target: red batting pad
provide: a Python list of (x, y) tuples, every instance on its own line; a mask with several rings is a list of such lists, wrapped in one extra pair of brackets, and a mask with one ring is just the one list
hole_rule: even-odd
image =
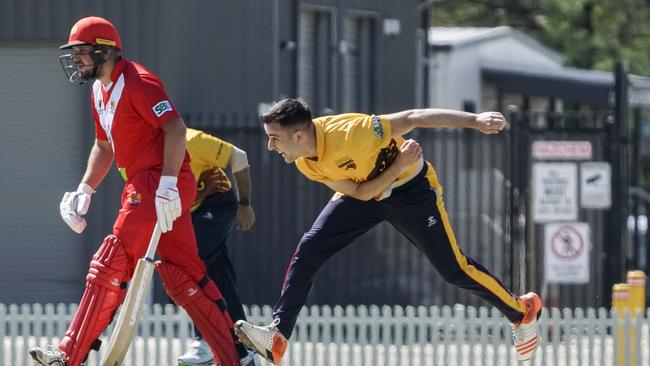
[(233, 322), (224, 305), (220, 308), (219, 304), (224, 304), (221, 294), (214, 283), (210, 280), (202, 288), (180, 267), (168, 262), (156, 262), (156, 268), (160, 275), (166, 291), (176, 304), (183, 307), (189, 315), (213, 351), (215, 356), (223, 366), (239, 366), (239, 357), (236, 350), (232, 332)]
[(117, 309), (123, 300), (126, 293), (124, 284), (130, 276), (132, 263), (119, 238), (113, 235), (108, 235), (104, 240), (97, 253), (93, 256), (87, 276), (85, 290), (78, 308), (70, 325), (59, 345), (60, 349), (66, 354), (66, 361), (68, 366), (79, 366), (86, 358), (92, 344), (100, 335), (111, 321)]

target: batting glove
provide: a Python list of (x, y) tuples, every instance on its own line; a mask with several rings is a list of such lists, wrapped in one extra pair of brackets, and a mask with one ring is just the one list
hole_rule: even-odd
[(162, 233), (172, 230), (173, 221), (181, 215), (181, 203), (177, 186), (177, 177), (171, 176), (162, 176), (160, 180), (159, 186), (156, 192), (155, 204), (158, 223)]
[(60, 214), (65, 223), (74, 231), (79, 234), (84, 230), (87, 224), (85, 219), (81, 217), (87, 213), (91, 200), (91, 195), (95, 192), (88, 184), (81, 182), (75, 192), (65, 192), (60, 204)]

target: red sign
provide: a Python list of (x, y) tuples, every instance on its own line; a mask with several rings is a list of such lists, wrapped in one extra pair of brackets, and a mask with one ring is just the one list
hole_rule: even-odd
[(533, 142), (532, 149), (532, 154), (533, 158), (541, 160), (588, 160), (592, 158), (592, 144), (588, 141), (549, 141), (539, 140)]

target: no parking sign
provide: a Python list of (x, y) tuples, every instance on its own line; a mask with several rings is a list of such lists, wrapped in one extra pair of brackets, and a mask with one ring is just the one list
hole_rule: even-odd
[(590, 271), (589, 270), (590, 228), (587, 223), (563, 223), (559, 224), (545, 224), (545, 278), (547, 282), (555, 283), (576, 284), (581, 284), (589, 282)]

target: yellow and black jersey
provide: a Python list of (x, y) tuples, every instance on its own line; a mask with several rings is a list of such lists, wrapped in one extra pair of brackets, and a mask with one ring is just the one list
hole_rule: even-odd
[[(313, 120), (316, 133), (317, 159), (300, 158), (296, 160), (296, 165), (300, 172), (313, 181), (323, 182), (350, 179), (356, 182), (362, 182), (370, 180), (376, 177), (393, 163), (404, 140), (403, 136), (393, 136), (390, 121), (384, 116), (349, 113), (322, 117)], [(415, 163), (402, 173), (391, 187), (396, 187), (406, 182), (415, 176), (422, 168), (424, 161)], [(433, 187), (440, 187), (434, 170), (431, 166), (427, 177)]]
[[(219, 169), (223, 171), (228, 165), (233, 148), (233, 145), (223, 140), (198, 130), (187, 128), (186, 139), (187, 143), (186, 148), (191, 159), (190, 166), (193, 173), (197, 181), (197, 191), (201, 191), (205, 189), (212, 189), (216, 188), (216, 184), (206, 181), (222, 175), (214, 172)], [(193, 211), (200, 206), (201, 201), (197, 201), (193, 203), (191, 210)], [(232, 186), (226, 175), (226, 183), (229, 190)], [(208, 196), (215, 192), (205, 192), (204, 197)]]

